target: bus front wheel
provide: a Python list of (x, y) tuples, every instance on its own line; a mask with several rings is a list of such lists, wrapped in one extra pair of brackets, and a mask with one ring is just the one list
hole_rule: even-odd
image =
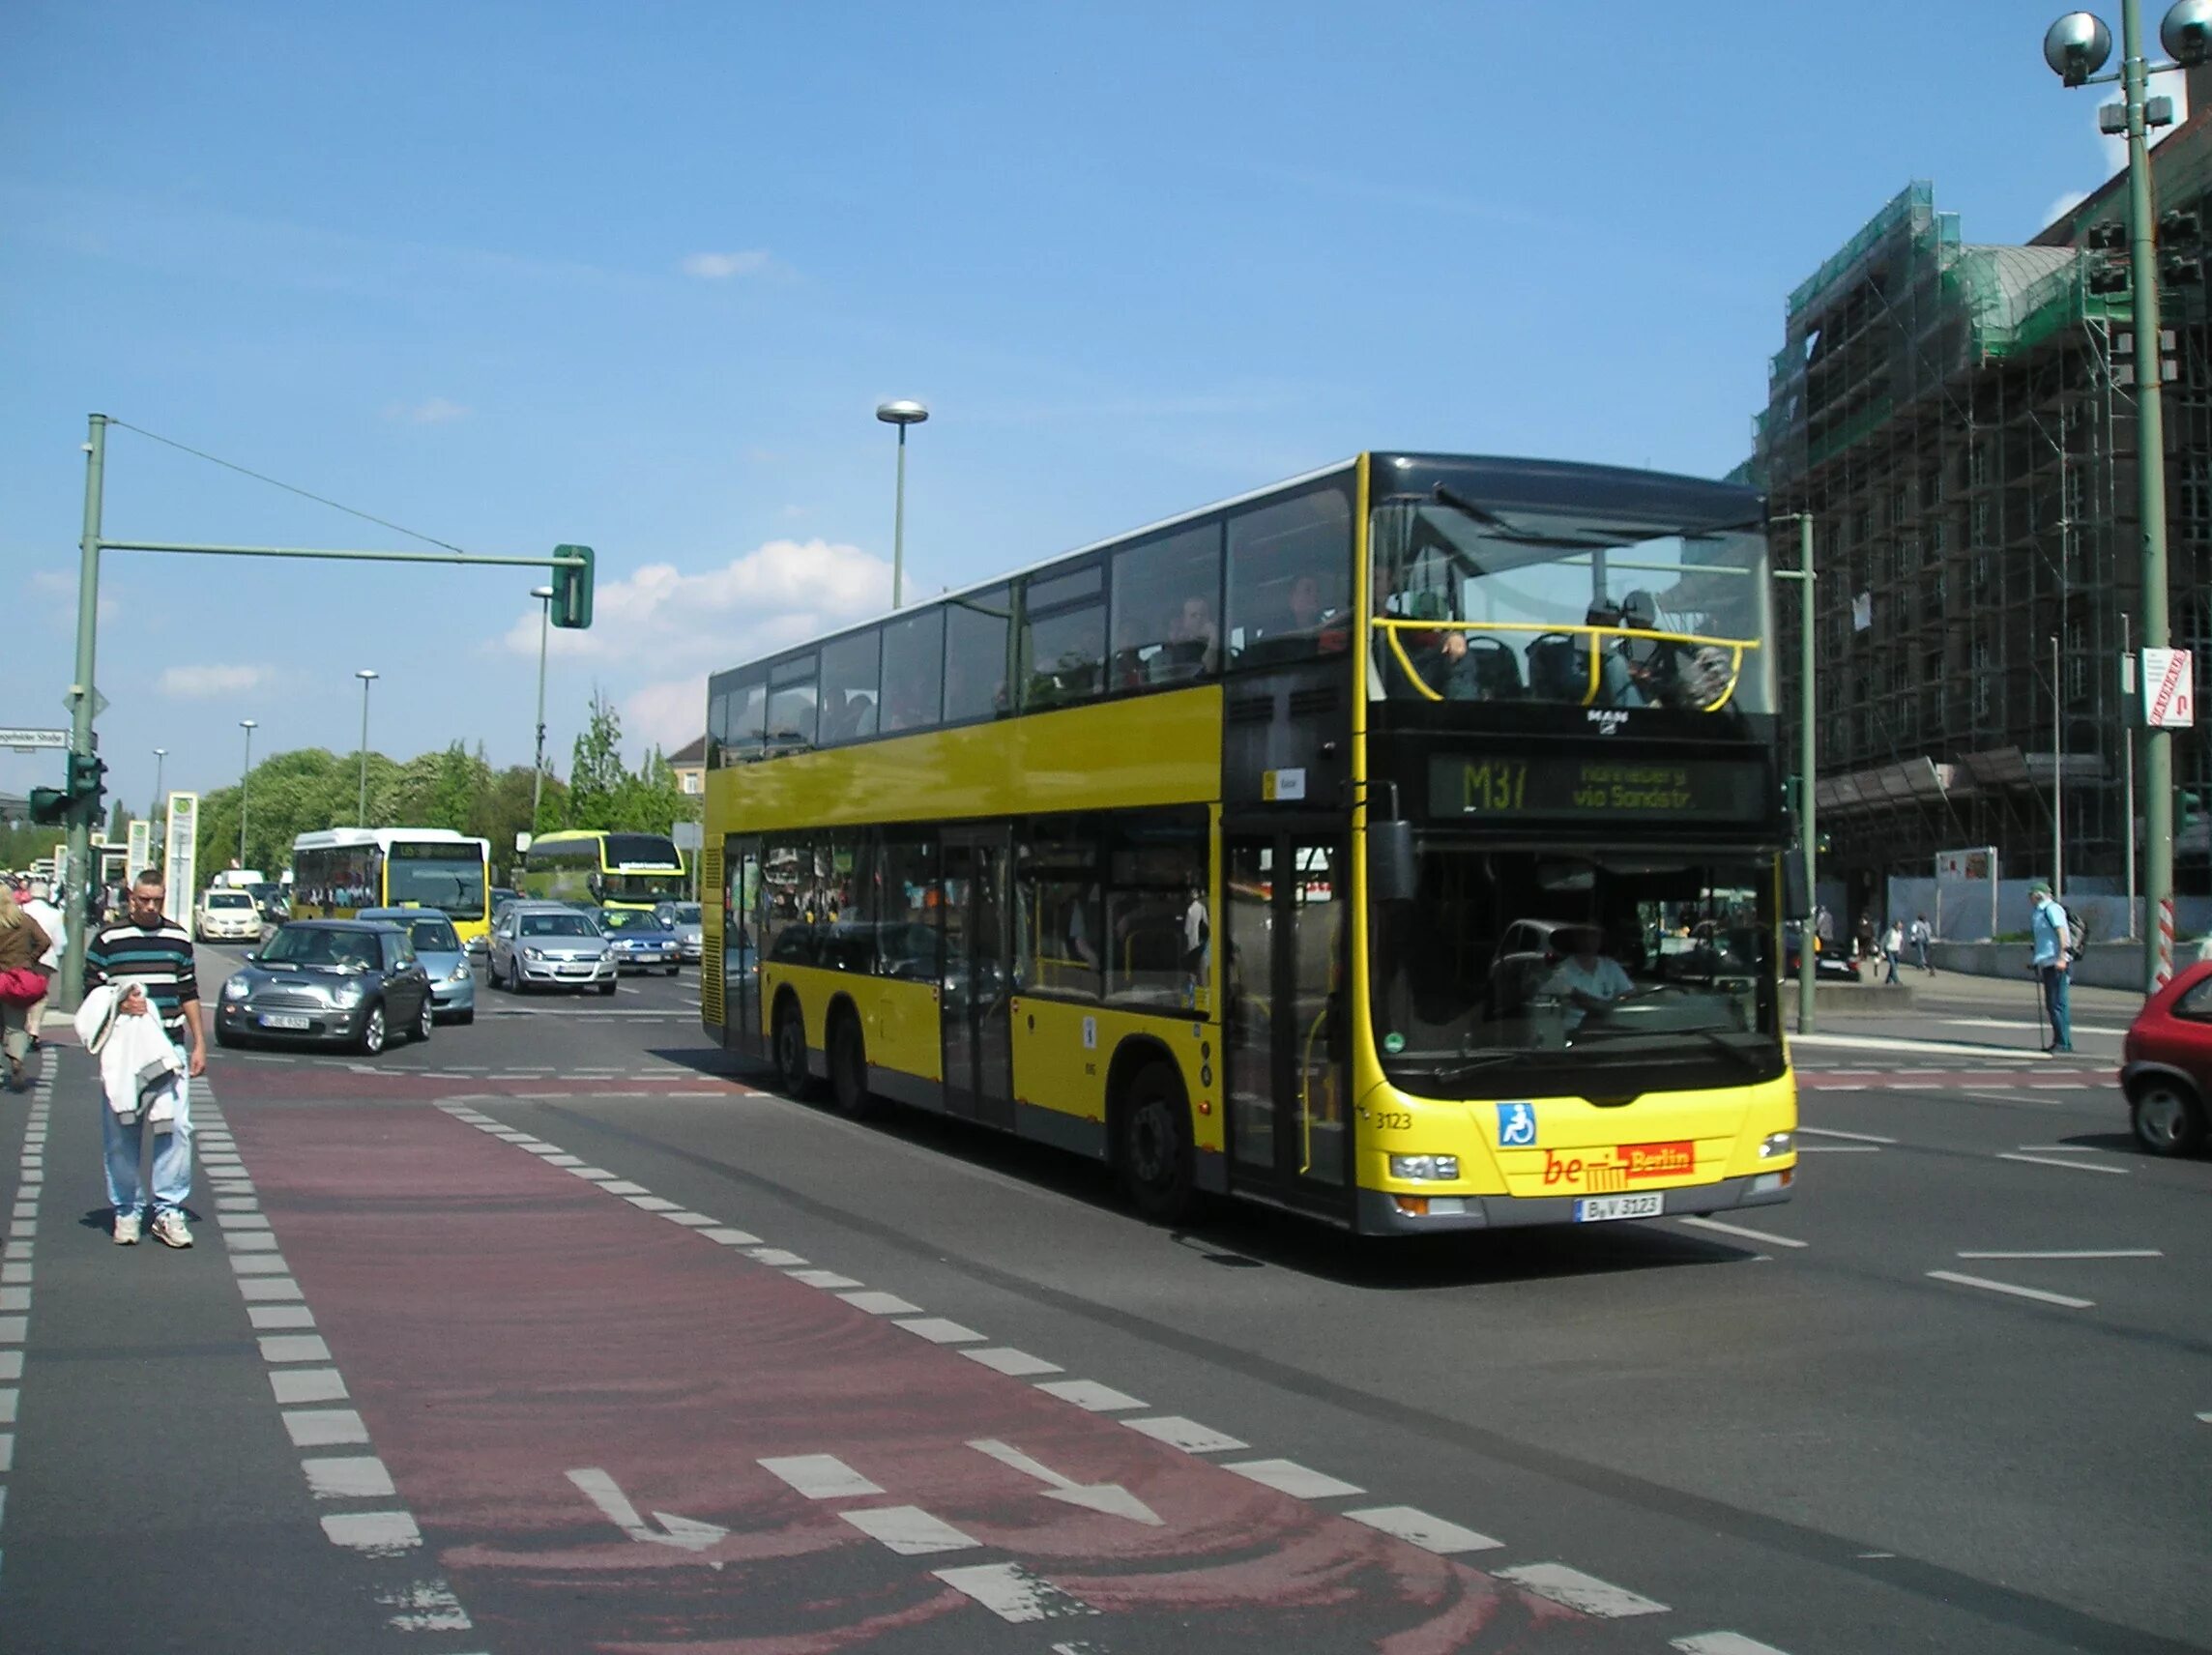
[(1122, 1184), (1133, 1205), (1149, 1222), (1172, 1224), (1188, 1213), (1195, 1198), (1195, 1153), (1188, 1106), (1179, 1075), (1168, 1063), (1150, 1061), (1133, 1077), (1120, 1120), (1121, 1127), (1118, 1156)]
[(811, 1095), (813, 1084), (808, 1065), (803, 1021), (796, 1002), (787, 1002), (777, 1014), (773, 1044), (773, 1060), (779, 1088), (793, 1099), (803, 1099)]

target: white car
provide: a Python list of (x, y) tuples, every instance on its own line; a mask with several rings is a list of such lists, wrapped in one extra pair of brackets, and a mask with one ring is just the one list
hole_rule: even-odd
[(262, 916), (250, 891), (237, 888), (212, 888), (204, 892), (194, 917), (195, 940), (201, 942), (231, 940), (259, 941), (262, 929)]

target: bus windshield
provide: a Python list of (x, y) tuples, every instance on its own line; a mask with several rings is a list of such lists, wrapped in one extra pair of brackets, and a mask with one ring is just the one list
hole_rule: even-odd
[(601, 880), (601, 890), (605, 900), (631, 903), (655, 903), (673, 900), (687, 894), (687, 882), (682, 873), (673, 871), (666, 873), (605, 874)]
[(1614, 708), (1670, 707), (1698, 711), (1770, 712), (1773, 709), (1768, 549), (1762, 526), (1614, 521), (1597, 512), (1498, 511), (1440, 487), (1433, 498), (1386, 500), (1373, 513), (1374, 614), (1382, 634), (1369, 686), (1372, 697), (1463, 700), (1525, 699)]
[(1374, 918), (1373, 1008), (1377, 1052), (1392, 1080), (1425, 1095), (1499, 1095), (1501, 1090), (1604, 1092), (1758, 1079), (1782, 1073), (1775, 983), (1772, 861), (1753, 855), (1500, 849), (1432, 834), (1419, 848), (1419, 892), (1412, 901), (1378, 904)]
[[(472, 848), (454, 856), (415, 854), (388, 857), (386, 863), (387, 903), (393, 906), (414, 905), (437, 909), (455, 918), (482, 920), (485, 911), (486, 883), (481, 856)], [(418, 854), (424, 848), (411, 847)]]

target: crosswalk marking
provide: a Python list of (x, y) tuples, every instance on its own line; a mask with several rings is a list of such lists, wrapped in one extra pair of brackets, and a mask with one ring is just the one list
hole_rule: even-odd
[(1441, 1555), (1449, 1555), (1469, 1552), (1499, 1549), (1504, 1542), (1408, 1505), (1391, 1505), (1347, 1511), (1342, 1516)]
[(1549, 1562), (1525, 1565), (1498, 1571), (1498, 1578), (1513, 1582), (1535, 1594), (1598, 1617), (1616, 1618), (1666, 1612), (1668, 1606), (1561, 1564)]

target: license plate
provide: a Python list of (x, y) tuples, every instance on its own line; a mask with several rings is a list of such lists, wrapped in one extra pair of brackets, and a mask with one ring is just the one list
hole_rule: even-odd
[(260, 1016), (260, 1023), (265, 1028), (305, 1031), (311, 1028), (312, 1020), (304, 1014), (266, 1013)]
[(1574, 1218), (1576, 1222), (1589, 1222), (1654, 1217), (1662, 1214), (1664, 1198), (1659, 1192), (1582, 1198), (1575, 1202)]

